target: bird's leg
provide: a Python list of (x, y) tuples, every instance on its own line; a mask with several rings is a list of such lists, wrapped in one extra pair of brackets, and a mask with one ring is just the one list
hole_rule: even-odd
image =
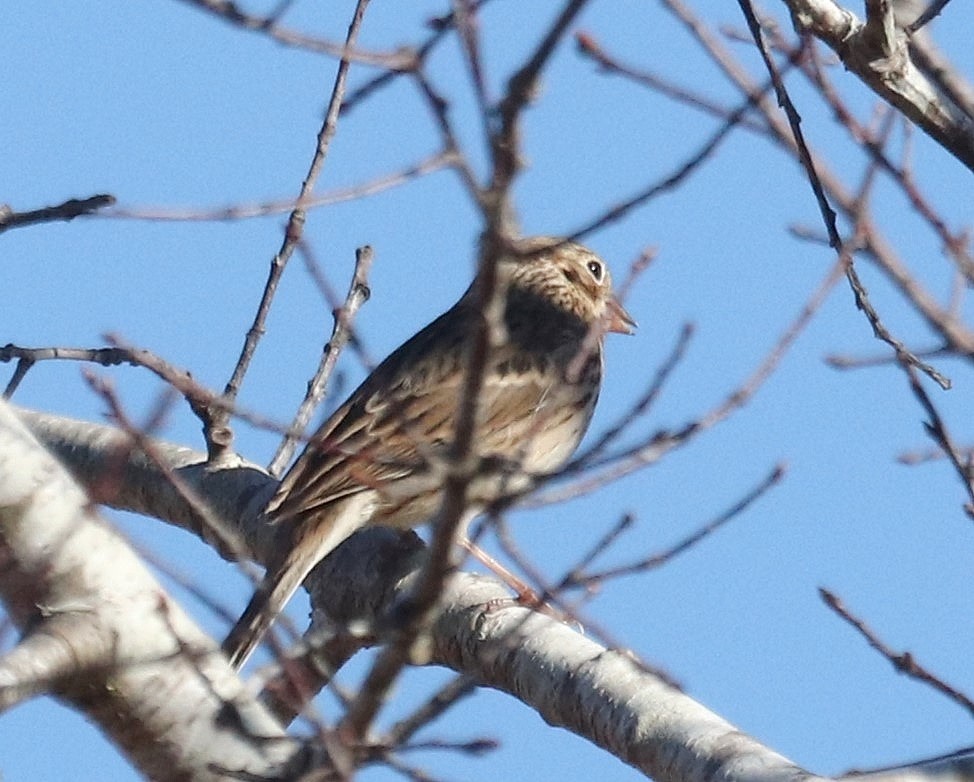
[(480, 562), (516, 593), (516, 597), (495, 599), (488, 602), (485, 607), (487, 612), (514, 605), (524, 607), (544, 614), (564, 623), (581, 628), (578, 619), (545, 601), (537, 592), (509, 569), (464, 535), (459, 535), (458, 545)]

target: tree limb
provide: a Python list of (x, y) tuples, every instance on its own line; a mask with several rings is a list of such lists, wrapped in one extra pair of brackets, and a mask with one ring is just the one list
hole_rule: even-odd
[(887, 0), (868, 0), (866, 22), (831, 0), (785, 0), (797, 28), (818, 37), (839, 56), (846, 68), (857, 76), (874, 92), (901, 112), (968, 168), (974, 171), (974, 121), (940, 92), (916, 66), (909, 55), (907, 35), (894, 24), (892, 3)]
[[(99, 518), (87, 496), (54, 458), (44, 450), (4, 401), (0, 406), (0, 598), (24, 635), (19, 645), (0, 659), (0, 707), (10, 705), (45, 690), (60, 697), (93, 719), (146, 775), (155, 779), (217, 780), (220, 767), (255, 775), (279, 774), (298, 754), (299, 745), (285, 736), (272, 716), (246, 691), (213, 642), (165, 592), (119, 535)], [(275, 740), (255, 742), (255, 735)]]

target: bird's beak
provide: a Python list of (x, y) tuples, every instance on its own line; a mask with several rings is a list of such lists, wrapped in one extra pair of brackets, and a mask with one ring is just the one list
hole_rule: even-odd
[(606, 305), (606, 311), (604, 316), (607, 324), (607, 331), (617, 333), (633, 335), (637, 327), (637, 323), (614, 297), (610, 297)]

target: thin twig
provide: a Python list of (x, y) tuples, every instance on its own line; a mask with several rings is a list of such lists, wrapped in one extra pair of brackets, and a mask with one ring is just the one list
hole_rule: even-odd
[[(334, 287), (330, 282), (317, 258), (314, 248), (307, 242), (303, 240), (297, 245), (305, 267), (323, 298), (330, 311), (335, 314), (346, 305), (347, 298), (340, 298)], [(367, 372), (371, 372), (376, 366), (376, 362), (357, 335), (353, 325), (350, 321), (347, 325), (348, 338), (346, 346), (354, 351), (361, 365)], [(340, 395), (340, 389), (335, 388), (336, 395)]]
[[(878, 163), (899, 187), (914, 209), (938, 235), (945, 249), (951, 256), (968, 279), (974, 280), (974, 260), (969, 249), (970, 237), (966, 232), (952, 232), (943, 219), (933, 208), (912, 175), (909, 164), (908, 143), (904, 145), (903, 162), (898, 165), (891, 160), (874, 134), (860, 123), (835, 88), (822, 65), (818, 46), (789, 48), (783, 37), (778, 34), (772, 38), (773, 44), (793, 57), (804, 48), (811, 56), (799, 60), (801, 71), (815, 88), (832, 111), (840, 125), (847, 130), (851, 137), (874, 162)], [(899, 116), (891, 111), (890, 116)]]
[(389, 690), (409, 660), (424, 660), (428, 654), (423, 648), (435, 605), (452, 566), (453, 550), (458, 531), (468, 515), (467, 490), (476, 476), (479, 464), (473, 457), (477, 405), (485, 376), (492, 330), (488, 325), (494, 299), (500, 292), (496, 284), (496, 258), (482, 259), (478, 275), (480, 300), (476, 303), (485, 315), (472, 335), (460, 397), (460, 404), (443, 487), (443, 498), (434, 523), (434, 531), (425, 563), (419, 574), (408, 605), (401, 605), (391, 641), (380, 653), (339, 726), (339, 734), (350, 743), (361, 743), (377, 714)]
[[(712, 157), (725, 139), (737, 128), (743, 126), (753, 131), (759, 130), (747, 117), (748, 113), (760, 103), (772, 85), (770, 80), (767, 84), (749, 91), (745, 100), (732, 109), (720, 109), (701, 97), (673, 88), (664, 93), (723, 119), (721, 126), (704, 141), (697, 150), (674, 168), (670, 173), (608, 209), (603, 213), (569, 234), (570, 239), (580, 239), (621, 219), (636, 208), (642, 206), (654, 198), (678, 187)], [(598, 49), (589, 36), (579, 36), (579, 49), (608, 68), (611, 63), (612, 69), (649, 86), (653, 83), (645, 74), (637, 75), (631, 68), (621, 66)], [(788, 68), (793, 64), (789, 61)]]
[(901, 359), (921, 370), (946, 390), (952, 387), (951, 380), (906, 347), (904, 343), (892, 335), (883, 323), (878, 313), (873, 306), (866, 289), (859, 276), (849, 254), (846, 275), (854, 295), (857, 307), (864, 313), (876, 337), (890, 346), (898, 359)]
[[(893, 284), (933, 331), (941, 335), (945, 344), (960, 354), (974, 360), (974, 335), (957, 316), (941, 307), (932, 295), (922, 287), (867, 217), (860, 215), (859, 220), (864, 239), (862, 251), (867, 253), (876, 266)], [(746, 94), (754, 95), (758, 89), (745, 70), (702, 21), (680, 0), (664, 0), (666, 7), (672, 11), (725, 75)], [(855, 197), (848, 192), (836, 174), (830, 170), (824, 160), (818, 159), (816, 166), (829, 194), (850, 220), (855, 220), (858, 210)], [(786, 120), (761, 100), (755, 106), (763, 113), (768, 129), (767, 135), (791, 155), (797, 155), (797, 146)]]
[[(575, 37), (578, 53), (591, 59), (606, 73), (619, 75), (654, 92), (670, 98), (682, 104), (692, 107), (709, 116), (725, 121), (734, 109), (728, 108), (705, 96), (684, 86), (675, 83), (643, 68), (638, 69), (630, 64), (624, 63), (604, 50), (591, 34), (584, 32), (578, 32)], [(746, 116), (741, 118), (740, 126), (760, 134), (767, 134), (768, 130), (765, 124)]]
[(582, 603), (596, 594), (597, 590), (589, 590), (584, 593), (582, 599), (573, 602), (566, 599), (565, 590), (561, 584), (551, 584), (518, 548), (509, 533), (502, 517), (496, 516), (491, 520), (498, 541), (504, 551), (531, 580), (537, 587), (537, 603), (534, 608), (556, 616), (562, 622), (574, 624), (584, 629), (586, 635), (599, 640), (605, 647), (627, 654), (637, 666), (666, 682), (678, 690), (681, 686), (674, 678), (661, 668), (649, 664), (629, 651), (603, 627), (590, 617), (582, 616), (580, 610)]
[(119, 336), (108, 334), (105, 339), (113, 346), (105, 348), (69, 348), (65, 347), (29, 348), (8, 344), (0, 349), (0, 362), (19, 359), (17, 369), (6, 390), (8, 395), (13, 392), (28, 368), (40, 361), (51, 360), (67, 360), (88, 362), (108, 366), (127, 364), (148, 369), (180, 393), (203, 423), (208, 452), (212, 455), (220, 449), (213, 443), (220, 438), (214, 436), (214, 422), (217, 417), (217, 411), (225, 412), (226, 407), (215, 392), (197, 382), (189, 371), (175, 366), (148, 350), (136, 348), (123, 342)]
[[(827, 354), (824, 359), (825, 363), (832, 368), (840, 370), (848, 370), (881, 366), (887, 366), (897, 362), (896, 353), (862, 357), (855, 357), (837, 354)], [(942, 358), (951, 355), (951, 351), (944, 347), (916, 350), (912, 351), (914, 356), (926, 358)]]
[(243, 12), (234, 0), (182, 0), (187, 3), (220, 19), (235, 27), (264, 35), (282, 45), (328, 55), (342, 60), (389, 69), (394, 71), (408, 66), (412, 58), (407, 50), (388, 52), (371, 52), (359, 49), (348, 39), (344, 45), (308, 35), (283, 27), (278, 22), (282, 9), (276, 9), (265, 18)]
[[(896, 461), (907, 466), (911, 466), (940, 461), (947, 458), (942, 448), (936, 447), (903, 452), (896, 457)], [(961, 449), (959, 453), (962, 463), (970, 461), (974, 461), (974, 449), (967, 447)]]
[(218, 207), (191, 209), (176, 209), (141, 207), (116, 207), (99, 216), (107, 218), (122, 218), (148, 221), (217, 222), (244, 220), (298, 210), (306, 211), (375, 195), (455, 164), (455, 156), (449, 152), (438, 152), (398, 171), (355, 186), (340, 189), (320, 195), (307, 194), (294, 199), (282, 199), (247, 205), (235, 204)]
[(453, 0), (453, 24), (458, 34), (464, 56), (464, 61), (467, 67), (478, 107), (478, 113), (484, 124), (484, 136), (489, 138), (489, 121), (491, 113), (491, 104), (484, 72), (479, 36), (479, 28), (476, 4), (469, 0)]
[(765, 44), (762, 31), (752, 6), (750, 0), (738, 0), (752, 36), (771, 78), (777, 95), (779, 106), (784, 110), (793, 134), (799, 159), (805, 171), (817, 201), (829, 237), (830, 245), (837, 250), (841, 245), (841, 240), (836, 223), (836, 214), (829, 202), (801, 128), (801, 117), (791, 100), (783, 81), (781, 74), (774, 62)]
[(209, 410), (218, 408), (256, 428), (277, 434), (301, 438), (301, 433), (293, 431), (285, 424), (226, 400), (214, 391), (195, 380), (189, 371), (168, 362), (151, 351), (126, 344), (119, 336), (110, 334), (105, 338), (113, 346), (101, 348), (50, 347), (32, 348), (10, 344), (0, 347), (0, 363), (17, 359), (17, 366), (14, 376), (8, 384), (7, 390), (12, 392), (25, 373), (27, 369), (44, 360), (70, 360), (88, 362), (108, 367), (123, 364), (147, 369), (182, 394), (193, 411), (207, 427), (211, 415)]
[(900, 361), (909, 378), (911, 390), (929, 417), (930, 421), (923, 423), (926, 432), (948, 457), (963, 485), (969, 500), (964, 511), (974, 519), (974, 472), (969, 451), (965, 456), (960, 448), (956, 445), (936, 407), (923, 387), (913, 367), (909, 362)]
[(920, 664), (910, 652), (896, 652), (884, 643), (865, 623), (850, 612), (839, 597), (829, 590), (820, 587), (819, 594), (826, 605), (861, 634), (870, 645), (893, 665), (895, 670), (930, 686), (974, 715), (974, 701), (933, 674)]
[(522, 165), (521, 157), (520, 120), (524, 110), (535, 95), (541, 73), (566, 33), (569, 26), (585, 5), (588, 0), (568, 0), (530, 57), (509, 79), (506, 93), (496, 108), (498, 127), (490, 139), (491, 161), (491, 183), (480, 203), (487, 224), (486, 229), (489, 244), (500, 242), (512, 219), (509, 190)]
[(476, 203), (481, 200), (481, 191), (475, 174), (466, 156), (461, 153), (457, 134), (448, 116), (449, 104), (437, 91), (421, 66), (417, 66), (411, 73), (416, 84), (439, 130), (445, 156), (449, 156), (452, 168), (457, 172), (469, 195)]
[(904, 343), (892, 335), (880, 318), (869, 297), (868, 293), (857, 272), (854, 261), (854, 250), (861, 245), (864, 238), (865, 217), (868, 213), (868, 194), (872, 187), (879, 165), (875, 160), (870, 162), (855, 200), (853, 236), (848, 242), (843, 242), (838, 249), (847, 279), (853, 292), (857, 308), (864, 313), (872, 329), (874, 335), (892, 348), (898, 360), (922, 371), (945, 389), (950, 388), (950, 380), (907, 348)]
[[(372, 247), (366, 246), (357, 249), (353, 275), (344, 304), (337, 310), (333, 312), (334, 322), (333, 330), (318, 367), (307, 388), (307, 392), (298, 409), (289, 428), (291, 432), (303, 431), (324, 395), (326, 388), (339, 356), (349, 339), (351, 323), (359, 309), (369, 298), (368, 276), (373, 258)], [(282, 441), (268, 467), (269, 472), (277, 477), (292, 456), (299, 439), (289, 433)]]
[[(434, 31), (426, 41), (413, 50), (413, 61), (406, 66), (396, 70), (388, 70), (373, 78), (348, 94), (340, 112), (344, 114), (353, 109), (379, 89), (389, 84), (398, 77), (415, 71), (425, 62), (432, 51), (454, 28), (454, 14), (450, 12), (442, 16), (431, 19), (426, 25)], [(473, 7), (477, 11), (487, 4), (491, 0), (477, 0)]]
[(584, 553), (560, 581), (559, 586), (565, 590), (581, 584), (584, 577), (584, 572), (626, 532), (632, 528), (635, 522), (635, 517), (626, 512), (617, 523), (610, 527), (602, 537), (598, 539), (588, 552)]
[(932, 0), (925, 10), (910, 24), (905, 28), (907, 32), (914, 33), (918, 31), (929, 23), (939, 15), (951, 0)]
[(517, 130), (520, 114), (530, 98), (542, 69), (585, 0), (569, 0), (531, 56), (509, 81), (507, 93), (499, 105), (500, 128), (491, 138), (492, 162), (491, 186), (480, 202), (485, 224), (477, 276), (477, 306), (484, 314), (470, 341), (455, 429), (444, 485), (443, 499), (436, 521), (427, 559), (413, 591), (411, 604), (402, 608), (398, 631), (392, 642), (383, 649), (338, 728), (340, 734), (349, 741), (360, 742), (375, 718), (389, 688), (410, 658), (424, 658), (424, 636), (445, 579), (452, 568), (454, 541), (460, 525), (468, 516), (467, 491), (479, 468), (478, 460), (472, 458), (478, 406), (490, 349), (499, 332), (494, 323), (500, 316), (499, 302), (502, 294), (496, 283), (496, 265), (501, 253), (511, 250), (513, 236), (508, 211), (510, 186), (519, 166), (520, 142)]
[[(267, 281), (253, 322), (246, 336), (237, 363), (224, 391), (224, 398), (232, 403), (236, 401), (243, 379), (249, 367), (258, 343), (265, 330), (265, 323), (282, 274), (303, 232), (306, 214), (302, 208), (291, 211), (281, 247), (272, 261)], [(318, 134), (316, 147), (309, 170), (299, 192), (299, 201), (308, 197), (313, 190), (324, 164), (333, 137), (336, 131), (340, 106), (343, 100), (350, 63), (349, 57), (343, 56), (339, 65), (325, 118)], [(358, 0), (348, 31), (345, 44), (346, 49), (354, 47), (369, 0)], [(223, 417), (221, 429), (229, 432), (229, 414)], [(229, 450), (232, 433), (226, 440), (224, 447)]]
[(9, 343), (0, 348), (0, 362), (17, 361), (15, 370), (4, 391), (4, 398), (10, 399), (27, 373), (38, 362), (48, 360), (73, 360), (90, 362), (110, 366), (128, 363), (134, 366), (141, 365), (136, 356), (126, 349), (117, 347), (103, 348), (75, 348), (63, 347), (29, 348)]
[[(855, 226), (855, 236), (851, 242), (842, 242), (836, 223), (836, 214), (829, 202), (821, 179), (800, 127), (801, 118), (793, 104), (765, 43), (763, 33), (749, 0), (738, 0), (755, 43), (773, 80), (780, 105), (784, 110), (790, 126), (797, 154), (807, 176), (818, 203), (830, 244), (838, 253), (855, 296), (857, 307), (865, 313), (873, 329), (874, 335), (891, 346), (896, 352), (936, 381), (949, 387), (949, 380), (915, 356), (883, 326), (878, 314), (872, 306), (865, 289), (854, 267), (851, 248), (858, 247), (866, 231), (865, 212), (865, 194), (869, 189), (879, 163), (877, 159), (871, 161), (860, 196), (854, 199), (851, 211)], [(870, 0), (869, 8), (877, 8), (879, 3), (885, 4), (888, 0)]]
[(417, 732), (430, 724), (461, 700), (475, 693), (477, 689), (477, 682), (472, 678), (462, 674), (454, 677), (408, 716), (392, 725), (383, 737), (383, 742), (392, 747), (398, 747), (411, 739)]
[(763, 480), (730, 508), (699, 528), (671, 547), (663, 551), (629, 564), (585, 574), (580, 568), (568, 574), (560, 586), (567, 588), (590, 588), (597, 584), (602, 584), (610, 579), (644, 572), (658, 568), (692, 548), (745, 511), (754, 503), (783, 479), (786, 471), (783, 463), (775, 466)]
[(625, 431), (630, 427), (633, 421), (647, 412), (659, 396), (668, 380), (684, 358), (694, 331), (694, 324), (686, 323), (682, 328), (670, 353), (659, 367), (646, 390), (619, 419), (616, 424), (610, 427), (588, 448), (573, 459), (572, 466), (581, 466), (595, 459)]
[(114, 196), (107, 194), (100, 194), (81, 199), (71, 199), (57, 205), (24, 212), (15, 212), (8, 206), (4, 205), (0, 206), (0, 234), (10, 229), (54, 221), (69, 221), (81, 216), (88, 216), (101, 209), (112, 206), (116, 200)]
[[(794, 342), (804, 330), (838, 281), (843, 277), (844, 267), (841, 261), (837, 261), (796, 317), (752, 374), (710, 412), (674, 431), (660, 431), (642, 442), (619, 453), (589, 461), (585, 466), (588, 474), (563, 486), (559, 486), (536, 495), (531, 499), (532, 504), (547, 504), (565, 501), (596, 490), (607, 484), (658, 461), (669, 452), (684, 445), (701, 433), (715, 426), (746, 405), (774, 372)], [(562, 479), (583, 467), (577, 461), (547, 480)]]

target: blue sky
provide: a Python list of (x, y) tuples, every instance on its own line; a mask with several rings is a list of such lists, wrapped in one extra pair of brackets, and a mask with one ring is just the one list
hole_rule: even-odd
[[(676, 678), (701, 702), (796, 762), (820, 774), (910, 760), (972, 743), (969, 715), (929, 690), (898, 675), (818, 601), (817, 587), (831, 587), (896, 649), (905, 649), (957, 687), (972, 693), (969, 579), (974, 555), (962, 488), (944, 462), (909, 468), (894, 461), (898, 453), (925, 446), (921, 412), (900, 372), (887, 366), (840, 374), (823, 363), (825, 354), (883, 355), (846, 287), (840, 284), (752, 404), (662, 463), (570, 504), (513, 515), (516, 540), (553, 579), (625, 512), (639, 521), (606, 563), (660, 550), (731, 506), (780, 461), (788, 465), (787, 479), (727, 528), (661, 570), (609, 583), (585, 611), (612, 636)], [(284, 48), (174, 2), (124, 3), (9, 4), (0, 15), (4, 116), (0, 124), (0, 200), (21, 211), (104, 191), (128, 208), (206, 208), (295, 195), (308, 164), (336, 68), (330, 58)], [(759, 364), (835, 261), (831, 250), (790, 237), (788, 225), (820, 226), (811, 190), (797, 166), (762, 139), (738, 132), (682, 187), (587, 239), (622, 278), (629, 263), (651, 245), (659, 254), (626, 303), (641, 326), (635, 338), (611, 338), (596, 430), (612, 424), (648, 383), (686, 321), (697, 326), (691, 349), (659, 401), (630, 438), (678, 427), (719, 403)], [(4, 299), (0, 312), (0, 344), (98, 346), (108, 331), (156, 352), (217, 389), (228, 379), (281, 235), (284, 215), (224, 223), (149, 222), (102, 218), (9, 231), (0, 238)], [(601, 75), (566, 43), (558, 53), (524, 122), (526, 168), (515, 193), (525, 233), (564, 233), (676, 168), (715, 130), (716, 122), (623, 81)], [(479, 219), (455, 176), (444, 171), (378, 196), (311, 212), (305, 236), (335, 286), (344, 291), (357, 245), (376, 249), (371, 298), (356, 323), (372, 357), (380, 358), (454, 301), (471, 276)], [(437, 754), (410, 759), (441, 778), (480, 780), (530, 771), (534, 779), (636, 780), (636, 772), (537, 717), (505, 695), (485, 692), (465, 702), (428, 734), (450, 738), (497, 737), (503, 748), (483, 760)], [(361, 183), (416, 162), (437, 149), (432, 123), (413, 86), (402, 79), (342, 119), (319, 186), (321, 192)], [(39, 700), (0, 716), (0, 774), (6, 780), (137, 778), (91, 725), (49, 700)], [(296, 257), (289, 269), (241, 400), (247, 407), (284, 421), (297, 404), (331, 325), (329, 311)], [(593, 3), (577, 24), (616, 55), (732, 105), (738, 96), (660, 5)], [(236, 612), (247, 602), (246, 581), (195, 539), (156, 522), (111, 515), (133, 540), (169, 561)], [(877, 223), (932, 294), (946, 300), (952, 279), (940, 247), (897, 192), (882, 182), (874, 198)], [(482, 17), (485, 70), (494, 96), (543, 31), (553, 7), (495, 2)], [(971, 175), (936, 146), (915, 134), (912, 151), (918, 184), (955, 230), (972, 223)], [(71, 363), (32, 369), (14, 401), (95, 421), (105, 412)], [(429, 70), (472, 157), (485, 171), (475, 107), (455, 41), (434, 55)], [(360, 41), (366, 49), (387, 49), (424, 40), (423, 22), (446, 4), (372, 2)], [(865, 165), (806, 85), (791, 79), (806, 135), (855, 188)], [(888, 326), (911, 346), (928, 347), (934, 338), (876, 272), (864, 264), (860, 272)], [(955, 386), (948, 394), (929, 387), (960, 442), (970, 441), (971, 372), (957, 360), (940, 360)], [(969, 5), (950, 4), (934, 34), (965, 74), (974, 74)], [(285, 17), (288, 25), (339, 41), (347, 26), (351, 4), (304, 2)], [(142, 370), (102, 369), (136, 418), (151, 407), (162, 385)], [(235, 446), (252, 460), (267, 462), (277, 441), (240, 423)], [(165, 438), (202, 448), (198, 423), (182, 405), (171, 416)], [(828, 71), (866, 121), (873, 101), (840, 66)], [(419, 670), (402, 683), (400, 713), (444, 673)], [(735, 4), (697, 0), (697, 14), (744, 29)], [(227, 627), (177, 590), (206, 628), (221, 636)], [(363, 374), (350, 353), (340, 363), (346, 392)], [(753, 50), (728, 43), (760, 82), (764, 79)], [(371, 72), (353, 67), (351, 85), (363, 84)], [(38, 734), (48, 738), (49, 751), (31, 749)]]

